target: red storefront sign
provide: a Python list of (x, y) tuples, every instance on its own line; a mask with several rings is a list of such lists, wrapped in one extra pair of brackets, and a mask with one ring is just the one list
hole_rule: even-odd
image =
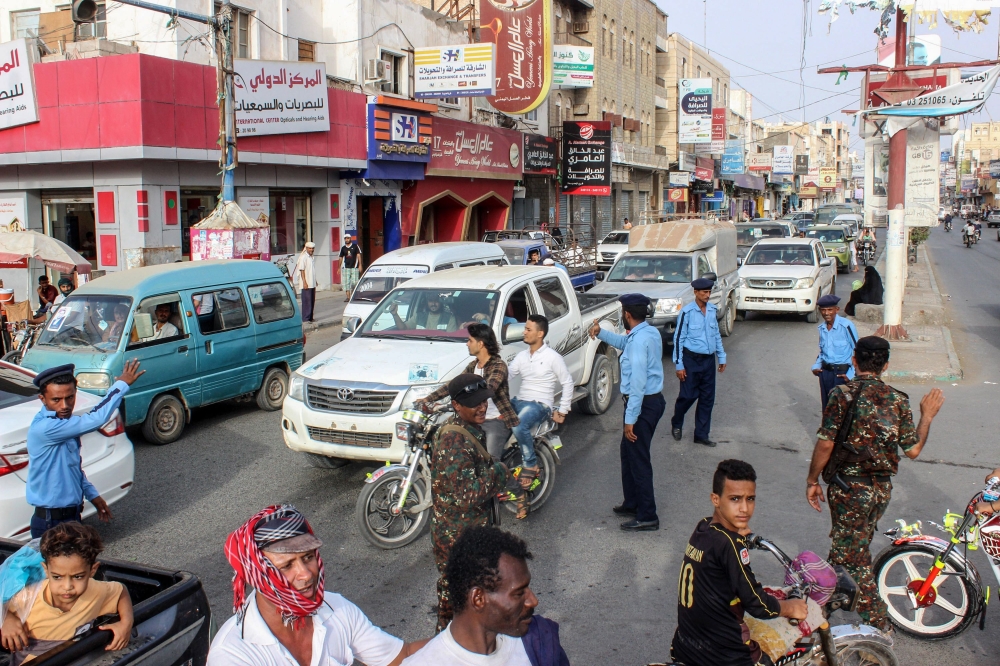
[(513, 114), (525, 113), (539, 106), (547, 97), (551, 82), (552, 58), (552, 11), (551, 0), (484, 0), (479, 3), (481, 42), (494, 42), (496, 46), (496, 95), (486, 97), (492, 106), (503, 112)]
[(726, 122), (726, 107), (714, 107), (712, 111), (711, 138), (712, 148), (712, 153), (720, 153), (724, 151), (725, 147), (725, 140), (727, 139)]
[(435, 118), (431, 156), (426, 172), (426, 176), (468, 177), (519, 180), (522, 176), (522, 136), (520, 132), (474, 124), (445, 118)]
[(712, 181), (714, 174), (714, 161), (712, 158), (702, 157), (697, 157), (696, 160), (695, 179), (705, 181)]

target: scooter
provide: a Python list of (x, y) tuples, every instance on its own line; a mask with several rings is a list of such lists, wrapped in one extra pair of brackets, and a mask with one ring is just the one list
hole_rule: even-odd
[[(396, 435), (407, 442), (407, 449), (400, 464), (389, 464), (368, 475), (356, 504), (355, 517), (365, 538), (374, 545), (384, 549), (395, 549), (408, 545), (423, 535), (429, 525), (432, 504), (430, 459), (431, 449), (437, 432), (454, 412), (449, 405), (433, 406), (428, 415), (418, 409), (402, 411), (402, 421), (396, 424)], [(555, 431), (559, 425), (548, 419), (534, 427), (532, 433), (540, 473), (527, 491), (531, 513), (540, 509), (551, 495), (556, 476), (556, 466), (559, 462), (558, 451), (563, 445)], [(512, 433), (505, 445), (500, 459), (510, 471), (518, 473), (522, 463), (520, 447)], [(500, 504), (513, 514), (516, 510), (516, 502), (504, 501)]]

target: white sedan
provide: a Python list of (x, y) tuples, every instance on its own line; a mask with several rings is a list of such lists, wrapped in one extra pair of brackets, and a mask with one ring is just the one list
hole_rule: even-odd
[(599, 269), (606, 271), (610, 269), (618, 258), (622, 254), (628, 250), (629, 236), (629, 231), (619, 230), (621, 231), (613, 231), (608, 234), (598, 243), (597, 250), (597, 264)]
[(805, 314), (810, 324), (818, 321), (818, 297), (834, 292), (836, 287), (836, 269), (831, 258), (827, 257), (823, 244), (815, 239), (791, 238), (770, 238), (761, 240), (754, 244), (739, 269), (739, 293), (737, 309), (737, 316), (742, 319), (747, 311)]
[[(27, 433), (32, 420), (42, 407), (37, 389), (32, 383), (34, 371), (0, 361), (0, 423), (4, 424), (0, 432), (0, 536), (26, 541), (30, 534), (30, 520), (34, 509), (26, 502), (26, 487), (28, 470)], [(123, 420), (117, 411), (110, 421), (98, 430), (80, 437), (84, 472), (110, 506), (124, 497), (132, 487), (134, 478), (134, 455), (132, 443), (125, 434)], [(102, 398), (79, 390), (74, 414), (88, 413)], [(88, 501), (83, 512), (84, 517), (94, 514), (95, 508)]]

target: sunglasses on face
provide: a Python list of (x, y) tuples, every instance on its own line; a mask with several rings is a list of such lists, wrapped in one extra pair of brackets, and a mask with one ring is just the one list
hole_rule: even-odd
[(468, 385), (459, 391), (459, 395), (471, 395), (479, 391), (487, 388), (486, 380), (481, 380), (476, 383)]

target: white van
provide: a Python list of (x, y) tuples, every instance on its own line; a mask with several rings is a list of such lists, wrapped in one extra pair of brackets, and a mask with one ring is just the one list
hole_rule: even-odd
[(441, 242), (402, 248), (381, 256), (370, 265), (360, 279), (344, 312), (342, 340), (350, 336), (375, 308), (382, 298), (396, 286), (408, 280), (430, 273), (459, 267), (488, 265), (497, 266), (510, 264), (503, 250), (496, 243), (478, 242)]

